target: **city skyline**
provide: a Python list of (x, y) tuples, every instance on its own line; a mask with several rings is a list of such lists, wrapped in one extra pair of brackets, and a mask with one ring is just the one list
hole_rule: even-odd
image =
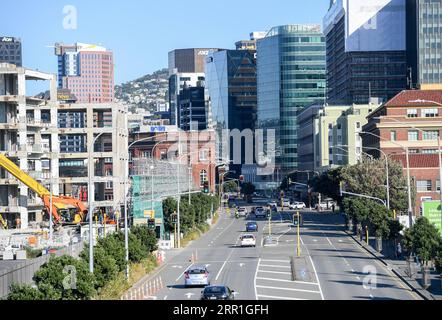
[[(23, 47), (23, 65), (29, 68), (51, 73), (57, 73), (57, 61), (53, 54), (53, 47), (56, 42), (72, 43), (76, 42), (91, 43), (104, 46), (114, 53), (115, 65), (115, 84), (123, 83), (167, 67), (168, 52), (177, 48), (208, 47), (235, 48), (235, 42), (249, 38), (249, 33), (258, 30), (270, 30), (273, 26), (296, 23), (316, 23), (321, 24), (323, 15), (327, 12), (329, 1), (325, 0), (308, 3), (297, 2), (284, 4), (284, 10), (279, 6), (270, 7), (257, 5), (252, 1), (243, 1), (229, 5), (225, 3), (212, 4), (213, 8), (209, 11), (202, 1), (192, 2), (192, 5), (177, 2), (175, 10), (168, 12), (163, 5), (155, 3), (140, 3), (136, 1), (125, 2), (124, 6), (115, 1), (106, 2), (106, 14), (98, 14), (101, 4), (77, 0), (68, 3), (53, 3), (47, 0), (31, 3), (21, 0), (13, 3), (5, 3), (2, 8), (6, 11), (22, 12), (20, 18), (24, 23), (14, 23), (14, 16), (5, 16), (0, 22), (0, 29), (3, 35), (21, 38)], [(69, 4), (77, 9), (77, 29), (64, 29), (63, 24), (66, 17), (71, 13)], [(179, 16), (197, 16), (198, 25), (187, 27), (190, 36), (183, 37), (182, 20)], [(235, 11), (245, 13), (247, 18), (236, 21), (226, 18)], [(120, 22), (129, 21), (134, 23), (125, 25), (115, 23), (117, 15)], [(37, 94), (41, 88), (32, 86), (29, 89)], [(158, 29), (167, 13), (167, 24)], [(35, 12), (44, 12), (45, 20)], [(310, 12), (309, 16), (301, 13), (306, 11)], [(35, 37), (36, 31), (39, 36)]]

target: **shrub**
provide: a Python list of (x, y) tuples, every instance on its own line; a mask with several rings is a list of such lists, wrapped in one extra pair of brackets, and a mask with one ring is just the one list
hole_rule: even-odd
[(10, 288), (10, 292), (7, 297), (7, 300), (20, 300), (24, 301), (43, 300), (44, 296), (43, 295), (38, 289), (33, 287), (29, 285), (24, 285), (12, 284)]
[(88, 266), (83, 260), (79, 260), (67, 255), (59, 257), (52, 257), (47, 263), (43, 264), (35, 274), (33, 278), (40, 292), (42, 293), (45, 300), (88, 300), (95, 295), (95, 280), (93, 275), (88, 271)]
[[(119, 271), (119, 269), (115, 260), (112, 255), (108, 253), (104, 250), (102, 246), (95, 246), (94, 249), (94, 274), (96, 282), (95, 285), (97, 289), (103, 287), (108, 282), (115, 279)], [(81, 258), (89, 265), (89, 248), (87, 245), (80, 255)]]
[(117, 233), (110, 234), (105, 238), (99, 239), (97, 247), (101, 247), (108, 254), (113, 257), (117, 266), (119, 271), (124, 271), (126, 268), (124, 237), (124, 234), (121, 232)]
[(150, 229), (146, 226), (137, 226), (132, 228), (131, 233), (132, 233), (140, 240), (146, 251), (150, 253), (156, 250), (157, 250), (157, 243), (156, 234), (154, 231)]

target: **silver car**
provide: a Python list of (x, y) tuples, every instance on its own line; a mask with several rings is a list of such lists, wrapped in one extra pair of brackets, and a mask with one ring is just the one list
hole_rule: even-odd
[(186, 271), (185, 271), (184, 275), (185, 283), (185, 287), (194, 286), (209, 286), (210, 284), (210, 277), (208, 269), (204, 266), (193, 266)]

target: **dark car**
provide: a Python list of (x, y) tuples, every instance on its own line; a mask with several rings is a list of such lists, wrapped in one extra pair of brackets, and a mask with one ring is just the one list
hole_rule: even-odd
[(258, 232), (258, 224), (255, 222), (248, 222), (246, 225), (246, 232)]
[(234, 291), (229, 288), (226, 286), (207, 286), (201, 293), (201, 300), (234, 300)]

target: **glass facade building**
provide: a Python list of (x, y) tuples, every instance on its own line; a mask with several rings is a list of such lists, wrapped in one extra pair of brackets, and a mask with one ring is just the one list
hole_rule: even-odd
[[(326, 88), (326, 79), (325, 39), (319, 25), (287, 25), (273, 28), (264, 38), (257, 41), (257, 84), (258, 88), (257, 109), (257, 127), (264, 130), (264, 137), (266, 137), (266, 130), (274, 129), (276, 134), (275, 146), (276, 156), (276, 169), (286, 173), (298, 168), (298, 139), (297, 116), (305, 107), (315, 103), (324, 103)], [(272, 148), (264, 138), (265, 150)]]
[[(209, 98), (209, 105), (211, 116), (211, 123), (217, 134), (217, 155), (220, 159), (222, 153), (221, 149), (223, 145), (221, 141), (223, 130), (229, 130), (229, 133), (236, 129), (242, 133), (249, 128), (252, 132), (255, 128), (256, 119), (257, 99), (256, 60), (256, 51), (252, 50), (225, 50), (211, 53), (206, 60), (206, 94)], [(238, 173), (241, 172), (241, 166), (246, 163), (245, 148), (246, 140), (241, 141), (241, 161), (234, 161), (230, 168)], [(234, 146), (232, 144), (229, 151), (230, 160), (235, 160), (233, 153)]]
[(432, 89), (437, 85), (439, 90), (442, 85), (442, 0), (409, 0), (407, 3), (407, 57), (410, 77), (412, 80), (412, 87), (420, 87), (423, 89), (427, 88)]

